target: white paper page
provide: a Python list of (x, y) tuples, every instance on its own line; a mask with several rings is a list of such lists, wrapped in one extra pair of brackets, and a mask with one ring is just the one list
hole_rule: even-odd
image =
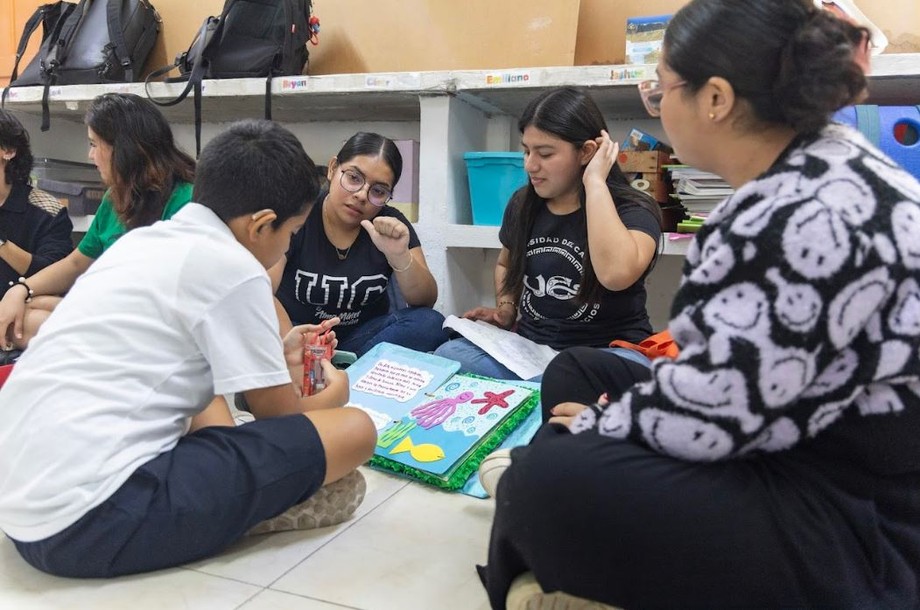
[(515, 333), (501, 329), (484, 321), (474, 321), (449, 315), (442, 327), (455, 330), (523, 379), (529, 379), (543, 373), (550, 361), (558, 352), (548, 346), (538, 344)]

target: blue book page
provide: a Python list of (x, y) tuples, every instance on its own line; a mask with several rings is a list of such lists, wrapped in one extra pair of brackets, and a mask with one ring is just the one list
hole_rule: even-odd
[(374, 422), (379, 432), (405, 416), (413, 407), (422, 402), (461, 367), (458, 362), (430, 354), (419, 352), (389, 343), (380, 343), (354, 362), (347, 370), (351, 386), (350, 391), (349, 405), (364, 410)]
[(476, 446), (532, 395), (532, 391), (509, 382), (475, 377), (460, 374), (452, 377), (442, 386), (411, 407), (398, 422), (390, 426), (380, 434), (375, 454), (389, 460), (439, 476), (446, 475)]

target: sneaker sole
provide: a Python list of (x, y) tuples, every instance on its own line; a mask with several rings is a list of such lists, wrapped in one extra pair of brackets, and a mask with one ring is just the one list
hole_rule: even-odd
[(355, 512), (362, 502), (366, 493), (366, 482), (364, 476), (357, 470), (337, 481), (321, 488), (305, 502), (296, 505), (272, 519), (261, 522), (248, 531), (246, 535), (256, 535), (282, 531), (311, 529), (330, 526), (344, 522)]
[(488, 495), (494, 498), (498, 483), (501, 477), (510, 466), (512, 462), (509, 449), (500, 449), (487, 456), (481, 463), (478, 470), (478, 475), (480, 483)]

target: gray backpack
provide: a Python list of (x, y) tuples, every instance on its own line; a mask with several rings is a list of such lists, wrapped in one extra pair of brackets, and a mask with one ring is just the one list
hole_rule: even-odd
[[(63, 1), (41, 6), (26, 24), (18, 48), (10, 85), (4, 90), (2, 99), (4, 103), (11, 87), (44, 85), (42, 131), (49, 129), (48, 93), (51, 86), (132, 82), (139, 76), (143, 65), (154, 45), (159, 31), (160, 17), (148, 0), (81, 0), (78, 4)], [(42, 43), (37, 54), (20, 75), (18, 71), (20, 60), (37, 25), (43, 25)]]

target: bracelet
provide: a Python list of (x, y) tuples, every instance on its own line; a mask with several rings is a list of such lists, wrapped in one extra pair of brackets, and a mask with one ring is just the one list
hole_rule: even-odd
[(504, 305), (511, 305), (513, 309), (517, 309), (517, 306), (515, 302), (511, 300), (500, 300), (497, 305), (497, 308), (501, 308)]
[(408, 264), (403, 268), (401, 269), (397, 268), (390, 263), (388, 260), (388, 264), (390, 264), (391, 269), (398, 273), (402, 273), (407, 271), (411, 266), (413, 262), (414, 258), (410, 253), (410, 260)]
[(31, 301), (34, 295), (34, 291), (28, 286), (24, 277), (19, 277), (18, 280), (9, 282), (9, 286), (12, 287), (17, 285), (21, 285), (25, 287), (27, 291), (27, 295), (24, 301), (27, 303)]

